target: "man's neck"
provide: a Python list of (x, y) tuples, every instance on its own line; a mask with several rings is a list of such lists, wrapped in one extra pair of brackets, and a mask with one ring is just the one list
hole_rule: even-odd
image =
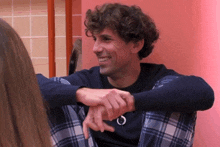
[(140, 74), (141, 70), (140, 64), (139, 66), (134, 67), (136, 68), (131, 68), (128, 73), (127, 71), (125, 74), (121, 74), (116, 76), (107, 77), (108, 80), (111, 85), (117, 88), (124, 88), (129, 86), (135, 83), (137, 80)]

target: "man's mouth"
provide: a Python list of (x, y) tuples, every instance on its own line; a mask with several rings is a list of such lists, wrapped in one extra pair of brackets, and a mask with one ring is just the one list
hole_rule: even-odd
[(100, 62), (104, 62), (110, 59), (109, 57), (104, 57), (102, 58), (98, 58), (99, 63)]

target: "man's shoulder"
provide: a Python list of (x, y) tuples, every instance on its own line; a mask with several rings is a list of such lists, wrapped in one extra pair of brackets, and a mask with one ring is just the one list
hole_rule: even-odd
[(178, 73), (172, 69), (168, 69), (164, 64), (160, 64), (148, 63), (141, 63), (141, 67), (143, 71), (150, 73), (152, 73), (154, 75), (158, 74), (163, 75), (178, 75)]
[(100, 86), (101, 79), (100, 78), (100, 71), (98, 66), (94, 66), (96, 67), (93, 67), (89, 69), (84, 69), (80, 71), (75, 72), (72, 76), (72, 78), (73, 76), (75, 80), (70, 80), (73, 81), (81, 81), (79, 82), (84, 83), (84, 85), (88, 87), (99, 88)]
[(141, 63), (142, 73), (143, 71), (144, 77), (148, 77), (148, 81), (151, 81), (152, 86), (159, 80), (160, 80), (168, 76), (168, 77), (173, 76), (180, 76), (180, 74), (179, 74), (173, 70), (171, 69), (166, 68), (166, 66), (162, 64), (158, 64), (146, 63)]
[(147, 63), (141, 63), (141, 67), (143, 67), (143, 68), (152, 70), (155, 69), (161, 69), (162, 68), (167, 69), (165, 65), (163, 64)]
[(165, 65), (161, 64), (147, 63), (141, 63), (141, 69), (146, 72), (154, 74), (158, 73), (165, 72), (169, 71), (169, 69), (167, 69)]
[(81, 75), (85, 76), (89, 76), (100, 75), (100, 73), (99, 66), (95, 66), (93, 67), (89, 68), (91, 69), (83, 69), (74, 73), (75, 74), (79, 76), (83, 76)]

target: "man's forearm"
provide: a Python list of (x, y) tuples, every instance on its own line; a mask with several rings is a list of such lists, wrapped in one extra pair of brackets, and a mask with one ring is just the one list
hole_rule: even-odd
[[(61, 83), (63, 82), (60, 78), (54, 79), (49, 79), (40, 74), (37, 74), (38, 83), (43, 97), (47, 102), (51, 108), (56, 107), (60, 107), (66, 105), (71, 105), (76, 104), (75, 96), (76, 90), (81, 86), (75, 86), (64, 84)], [(68, 81), (64, 81), (66, 82), (68, 82)]]
[(200, 110), (205, 110), (211, 108), (213, 104), (214, 100), (214, 93), (211, 87), (202, 79), (198, 77), (192, 76), (181, 76), (177, 78), (175, 77), (177, 76), (170, 76), (170, 79), (166, 80), (165, 82), (161, 81), (159, 86), (154, 89), (144, 92), (136, 94), (134, 94), (135, 100), (135, 104), (136, 110), (147, 111), (165, 111), (186, 112), (190, 112)]

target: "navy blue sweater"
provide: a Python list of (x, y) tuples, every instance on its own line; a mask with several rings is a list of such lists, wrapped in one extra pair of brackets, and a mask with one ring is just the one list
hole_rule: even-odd
[[(127, 120), (126, 124), (122, 126), (117, 125), (116, 120), (111, 121), (113, 122), (107, 122), (111, 125), (114, 126), (116, 131), (112, 133), (105, 131), (104, 133), (92, 131), (93, 134), (99, 146), (114, 147), (121, 146), (128, 146), (132, 147), (137, 146), (139, 139), (141, 130), (141, 126), (142, 116), (141, 111), (166, 111), (187, 112), (191, 112), (199, 110), (205, 110), (210, 108), (213, 104), (214, 99), (214, 95), (213, 91), (209, 85), (202, 79), (198, 77), (192, 76), (186, 76), (180, 75), (172, 70), (168, 70), (164, 65), (148, 64), (141, 64), (141, 72), (138, 79), (135, 83), (128, 87), (121, 89), (122, 90), (128, 91), (134, 96), (135, 100), (135, 107), (137, 111), (124, 114)], [(49, 103), (50, 107), (57, 107), (65, 105), (76, 104), (75, 96), (76, 90), (82, 86), (93, 88), (98, 88), (102, 89), (113, 88), (108, 81), (106, 76), (101, 75), (99, 72), (99, 67), (94, 67), (89, 70), (84, 70), (63, 78), (69, 81), (73, 85), (65, 85), (49, 80), (41, 75), (37, 75), (41, 91), (46, 101)], [(152, 89), (156, 82), (164, 77), (169, 75), (178, 76), (180, 77), (157, 89)]]
[[(180, 112), (203, 110), (209, 109), (213, 105), (214, 99), (214, 93), (212, 89), (202, 78), (194, 76), (182, 76), (159, 89), (149, 90), (152, 88), (156, 81), (168, 75), (180, 75), (172, 70), (168, 70), (164, 65), (148, 64), (143, 64), (142, 62), (141, 66), (146, 77), (146, 81), (149, 85), (147, 91), (136, 93), (132, 93), (135, 99), (135, 106), (136, 110), (145, 111), (151, 111), (155, 110), (164, 111), (176, 111)], [(65, 85), (52, 81), (40, 74), (37, 74), (38, 84), (39, 82), (40, 89), (45, 100), (49, 103), (50, 107), (54, 107), (66, 105), (72, 105), (76, 104), (75, 95), (77, 90), (82, 86), (92, 88), (98, 88), (103, 89), (103, 85), (99, 71), (99, 67), (94, 67), (89, 70), (83, 70), (75, 73), (69, 76), (63, 77), (65, 79), (69, 81), (72, 85)]]

